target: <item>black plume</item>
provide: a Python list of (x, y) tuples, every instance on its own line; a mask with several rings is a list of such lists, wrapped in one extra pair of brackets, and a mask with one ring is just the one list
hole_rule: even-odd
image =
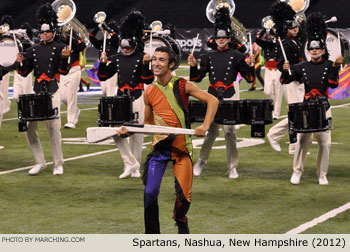
[(133, 10), (127, 17), (122, 20), (120, 27), (120, 32), (121, 38), (131, 38), (133, 37), (142, 39), (141, 38), (143, 34), (143, 31), (145, 27), (145, 17), (139, 11)]
[(327, 27), (326, 25), (324, 16), (319, 12), (314, 12), (307, 16), (307, 18), (306, 27), (308, 40), (318, 40), (322, 39), (324, 41), (326, 40), (327, 34)]
[(14, 18), (13, 20), (12, 16), (8, 15), (5, 15), (1, 17), (0, 23), (1, 25), (6, 23), (7, 24), (10, 26), (10, 30), (13, 30), (14, 28)]
[(36, 14), (37, 20), (39, 24), (40, 25), (45, 23), (53, 25), (55, 27), (57, 27), (57, 17), (56, 13), (53, 9), (50, 3), (45, 3), (39, 7)]
[(215, 22), (214, 26), (215, 30), (231, 30), (231, 20), (230, 16), (229, 9), (225, 7), (221, 7), (223, 8), (218, 9), (215, 14)]
[(21, 29), (25, 29), (26, 31), (27, 36), (32, 40), (33, 38), (33, 33), (31, 25), (27, 22), (25, 22), (21, 24), (20, 27)]
[(284, 2), (276, 1), (271, 6), (271, 10), (270, 14), (272, 17), (273, 21), (275, 24), (276, 32), (278, 36), (283, 37), (287, 32), (286, 28), (285, 27), (285, 22), (288, 20), (293, 20), (295, 15), (295, 11), (293, 10), (291, 6)]

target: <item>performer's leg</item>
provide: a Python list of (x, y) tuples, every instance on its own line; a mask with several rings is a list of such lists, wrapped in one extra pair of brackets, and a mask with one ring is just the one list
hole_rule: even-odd
[(33, 159), (34, 157), (35, 164), (41, 164), (45, 163), (45, 159), (44, 155), (40, 141), (38, 134), (38, 121), (28, 121), (27, 124), (28, 129), (25, 134), (26, 136), (27, 142), (29, 146), (32, 153)]
[(312, 143), (312, 133), (298, 133), (297, 136), (298, 140), (296, 144), (295, 145), (295, 151), (293, 161), (293, 174), (291, 179), (291, 183), (294, 184), (299, 184), (301, 176), (303, 172), (304, 168), (304, 164), (307, 157), (307, 153)]
[(173, 218), (176, 222), (178, 227), (178, 233), (189, 233), (188, 223), (188, 219), (186, 215), (189, 209), (191, 200), (191, 190), (193, 177), (192, 162), (191, 157), (187, 156), (180, 156), (175, 159), (174, 164), (175, 187), (176, 193), (176, 197), (175, 201)]
[(314, 134), (319, 146), (319, 148), (317, 156), (317, 174), (319, 178), (325, 178), (327, 174), (328, 170), (329, 162), (329, 156), (331, 145), (331, 135), (330, 131), (325, 131), (327, 132), (318, 132), (314, 133)]
[(280, 82), (281, 71), (275, 70), (273, 71), (274, 79), (273, 77), (274, 95), (273, 105), (274, 104), (273, 118), (279, 118), (280, 115), (282, 102), (283, 94), (282, 84)]
[(80, 111), (77, 104), (78, 104), (78, 96), (77, 98), (79, 85), (81, 78), (81, 70), (80, 66), (76, 66), (72, 68), (71, 67), (69, 74), (66, 76), (69, 77), (69, 83), (67, 86), (67, 92), (68, 90), (67, 97), (67, 122), (73, 124), (77, 124), (80, 112)]
[[(64, 162), (63, 160), (63, 156), (61, 140), (61, 118), (45, 121), (45, 123), (48, 133), (51, 145), (51, 147), (53, 158), (54, 170), (59, 167), (60, 171), (58, 174), (63, 174), (63, 167), (61, 168)], [(58, 90), (52, 97), (52, 103), (54, 108), (58, 107), (58, 114), (60, 111), (60, 90)]]
[(168, 162), (170, 161), (171, 155), (170, 151), (166, 151), (157, 154), (151, 153), (149, 154), (146, 161), (144, 165), (144, 176), (143, 180), (145, 185), (144, 194), (144, 210), (145, 232), (146, 234), (151, 233), (160, 233), (159, 216), (158, 198), (160, 187), (161, 182)]
[(265, 69), (264, 82), (264, 92), (268, 99), (272, 99), (273, 101), (273, 71), (267, 68)]
[(238, 178), (237, 168), (238, 164), (238, 150), (237, 145), (236, 130), (234, 125), (223, 125), (224, 134), (226, 145), (227, 164), (228, 166), (229, 178)]
[(2, 103), (2, 109), (0, 112), (0, 113), (4, 114), (8, 112), (10, 109), (11, 102), (10, 101), (8, 98), (8, 92), (10, 76), (10, 72), (9, 71), (6, 75), (2, 76), (2, 80), (0, 83), (0, 90), (1, 88), (0, 95), (0, 99)]
[(116, 86), (118, 78), (118, 74), (117, 73), (112, 76), (112, 77), (107, 80), (106, 81), (106, 87), (105, 85), (106, 91), (106, 96), (115, 96), (116, 92)]

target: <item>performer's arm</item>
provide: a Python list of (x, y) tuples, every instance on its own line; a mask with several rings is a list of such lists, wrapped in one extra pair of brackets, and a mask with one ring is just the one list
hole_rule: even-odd
[(248, 57), (250, 58), (249, 59), (247, 64), (244, 57), (243, 56), (240, 60), (238, 64), (238, 70), (243, 78), (249, 83), (252, 83), (255, 79), (255, 71), (254, 67), (255, 63), (254, 55), (252, 55)]
[(65, 46), (62, 50), (61, 54), (60, 65), (58, 70), (60, 74), (65, 75), (67, 75), (69, 71), (70, 67), (70, 65), (68, 63), (68, 58), (71, 54), (71, 50), (67, 48), (69, 47), (67, 46)]
[(143, 57), (142, 63), (142, 67), (141, 78), (144, 82), (145, 84), (149, 84), (153, 82), (154, 78), (153, 72), (149, 69), (149, 63), (151, 60), (151, 56), (147, 53), (145, 53)]
[(152, 125), (156, 124), (154, 122), (154, 117), (152, 108), (147, 95), (145, 91), (144, 96), (145, 112), (144, 117), (145, 115), (145, 118), (143, 124), (147, 124)]
[(98, 33), (99, 29), (98, 27), (96, 28), (90, 33), (89, 34), (89, 39), (93, 46), (97, 49), (98, 49), (102, 48), (103, 44), (103, 40), (98, 40), (96, 37), (97, 31)]
[[(290, 65), (288, 61), (284, 62), (281, 76), (280, 81), (283, 84), (288, 84), (294, 81), (298, 81), (298, 82), (302, 83), (302, 77), (301, 70), (298, 64), (291, 66)], [(287, 70), (290, 68), (292, 75), (289, 75), (289, 71)]]
[[(98, 76), (101, 81), (104, 81), (110, 78), (117, 72), (118, 68), (116, 64), (115, 63), (115, 57), (117, 56), (112, 56), (110, 62), (106, 63), (106, 53), (102, 53), (101, 55), (99, 68), (98, 71)], [(105, 58), (104, 59), (104, 60), (101, 59)]]
[(194, 84), (193, 83), (188, 81), (186, 84), (185, 93), (207, 103), (207, 109), (205, 117), (203, 124), (196, 128), (195, 131), (195, 135), (198, 136), (204, 136), (210, 125), (214, 119), (218, 106), (219, 103), (217, 98), (210, 94), (202, 90)]
[(332, 64), (329, 69), (328, 80), (328, 86), (331, 88), (336, 88), (339, 84), (339, 70), (341, 63), (342, 65), (343, 58), (342, 56), (338, 56), (334, 62)]
[(32, 71), (34, 67), (34, 63), (32, 55), (32, 51), (30, 47), (28, 50), (27, 48), (26, 54), (25, 52), (26, 58), (22, 53), (18, 53), (17, 56), (16, 60), (17, 64), (17, 71), (21, 76), (25, 77)]
[(188, 57), (188, 62), (190, 65), (190, 81), (199, 82), (205, 77), (207, 72), (209, 72), (209, 63), (207, 58), (209, 58), (206, 56), (201, 57), (200, 68), (199, 70), (197, 66), (197, 61), (192, 53)]

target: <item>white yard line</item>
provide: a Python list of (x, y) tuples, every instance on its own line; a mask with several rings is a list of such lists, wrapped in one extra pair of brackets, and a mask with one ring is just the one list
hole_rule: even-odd
[[(108, 153), (117, 151), (118, 149), (116, 148), (108, 150), (92, 153), (78, 156), (70, 158), (64, 159), (65, 162), (70, 161), (77, 160), (79, 159), (91, 157), (99, 155)], [(0, 176), (1, 175), (7, 174), (19, 171), (27, 170), (33, 168), (33, 166), (28, 166), (26, 167), (18, 168), (10, 170), (0, 172)], [(53, 164), (53, 162), (48, 162), (45, 164), (49, 165)]]
[(310, 228), (328, 220), (329, 219), (334, 217), (340, 213), (344, 212), (350, 209), (350, 202), (344, 205), (330, 211), (316, 218), (309, 222), (303, 224), (285, 233), (288, 234), (297, 234), (301, 233)]

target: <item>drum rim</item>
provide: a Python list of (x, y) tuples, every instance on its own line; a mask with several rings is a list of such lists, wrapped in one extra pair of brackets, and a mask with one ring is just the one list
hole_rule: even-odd
[[(12, 65), (8, 66), (7, 67), (0, 64), (0, 68), (3, 69), (8, 70), (12, 70), (16, 69), (16, 60)], [(0, 43), (2, 39), (9, 39), (13, 41), (14, 41), (13, 36), (7, 34), (3, 35), (0, 35)], [(18, 50), (20, 53), (23, 52), (23, 47), (21, 41), (17, 38), (16, 37), (18, 48)]]

